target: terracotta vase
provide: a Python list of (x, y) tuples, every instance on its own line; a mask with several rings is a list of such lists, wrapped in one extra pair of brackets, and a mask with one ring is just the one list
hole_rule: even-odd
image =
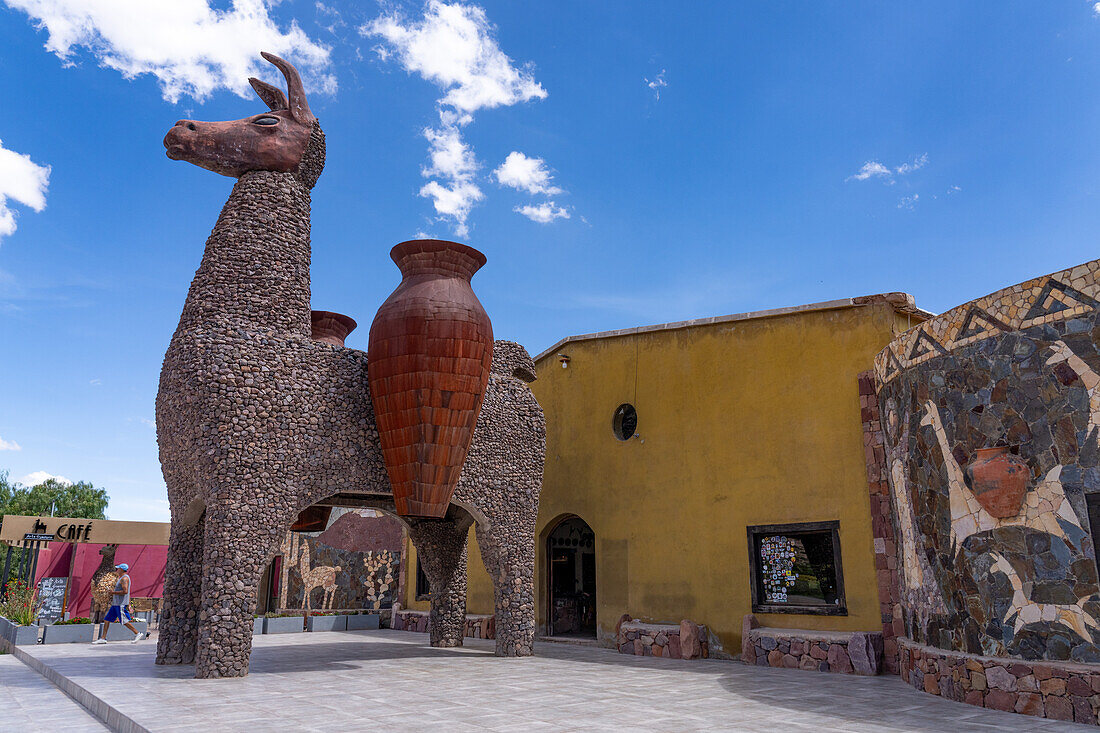
[(966, 471), (970, 477), (975, 497), (990, 515), (996, 518), (1006, 518), (1015, 516), (1019, 511), (1026, 495), (1030, 472), (1027, 462), (1020, 456), (1010, 453), (1008, 447), (977, 448), (975, 457), (970, 463)]
[(472, 289), (469, 281), (486, 260), (485, 255), (463, 244), (438, 240), (413, 240), (396, 245), (389, 254), (402, 272), (403, 281), (380, 308), (370, 328), (368, 351), (368, 380), (386, 469), (392, 486), (397, 513), (404, 516), (443, 517), (462, 471), (487, 385), (493, 350), (492, 323)]
[(356, 321), (346, 315), (325, 311), (311, 310), (311, 336), (314, 340), (338, 346), (345, 346), (345, 339), (357, 326)]

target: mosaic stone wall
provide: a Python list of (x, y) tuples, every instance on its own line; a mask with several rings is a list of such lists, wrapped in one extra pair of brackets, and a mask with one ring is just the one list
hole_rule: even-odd
[[(431, 620), (430, 613), (420, 611), (400, 610), (394, 613), (390, 628), (409, 632), (430, 633), (431, 629)], [(496, 639), (496, 627), (495, 618), (490, 615), (466, 614), (462, 635), (466, 638)]]
[[(1090, 535), (1085, 496), (1100, 489), (1100, 391), (1100, 289), (1096, 277), (1100, 262), (1093, 262), (1053, 275), (1032, 280), (948, 311), (901, 335), (876, 357), (875, 372), (886, 443), (886, 458), (898, 548), (899, 594), (906, 635), (916, 642), (952, 651), (1029, 660), (1067, 660), (1100, 663), (1100, 599), (1093, 543)], [(979, 448), (1007, 446), (1028, 465), (1029, 486), (1014, 516), (994, 517), (978, 498), (967, 470)]]
[(627, 617), (619, 622), (617, 634), (617, 648), (620, 653), (638, 656), (650, 656), (680, 659), (701, 659), (709, 657), (709, 636), (707, 627), (686, 619), (677, 624), (665, 624), (647, 623), (631, 620)]
[(331, 610), (336, 609), (388, 609), (395, 601), (400, 573), (401, 546), (403, 537), (400, 520), (369, 510), (348, 511), (336, 518), (324, 532), (303, 533), (289, 532), (280, 552), (283, 558), (279, 599), (279, 609)]

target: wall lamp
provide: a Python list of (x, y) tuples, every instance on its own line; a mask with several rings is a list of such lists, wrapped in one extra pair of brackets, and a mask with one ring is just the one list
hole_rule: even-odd
[(558, 357), (560, 362), (563, 369), (568, 368), (570, 360), (569, 356), (565, 354), (559, 354)]

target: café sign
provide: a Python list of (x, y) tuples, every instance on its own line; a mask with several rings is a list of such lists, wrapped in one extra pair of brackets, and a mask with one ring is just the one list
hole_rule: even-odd
[(57, 517), (39, 517), (15, 515), (5, 515), (0, 526), (0, 541), (10, 544), (51, 541), (62, 542), (112, 544), (143, 544), (168, 545), (169, 527), (168, 523), (146, 522), (134, 522)]

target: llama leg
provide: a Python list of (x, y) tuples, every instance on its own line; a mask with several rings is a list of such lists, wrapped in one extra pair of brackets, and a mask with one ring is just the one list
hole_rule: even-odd
[[(532, 656), (536, 628), (533, 579), (535, 564), (533, 514), (528, 522), (523, 516), (498, 518), (488, 526), (478, 524), (476, 533), (483, 560), (494, 586), (496, 656)], [(502, 531), (500, 527), (507, 527), (507, 531)]]
[(410, 521), (410, 535), (430, 584), (431, 594), (431, 607), (429, 620), (431, 645), (435, 647), (453, 647), (462, 646), (464, 636), (467, 582), (467, 546), (468, 523), (457, 523), (450, 519), (420, 519)]
[[(256, 517), (246, 521), (241, 515), (220, 511), (211, 516), (211, 506), (207, 512), (203, 560), (204, 569), (196, 661), (196, 678), (239, 677), (247, 675), (252, 642), (253, 620), (259, 579), (273, 548), (277, 546), (277, 528), (289, 526), (263, 517), (255, 525)], [(251, 495), (265, 495), (257, 491)]]
[(204, 521), (201, 517), (197, 523), (189, 526), (174, 526), (171, 531), (163, 594), (162, 614), (158, 637), (156, 663), (164, 665), (194, 663), (195, 658), (201, 593), (201, 572), (203, 556)]

